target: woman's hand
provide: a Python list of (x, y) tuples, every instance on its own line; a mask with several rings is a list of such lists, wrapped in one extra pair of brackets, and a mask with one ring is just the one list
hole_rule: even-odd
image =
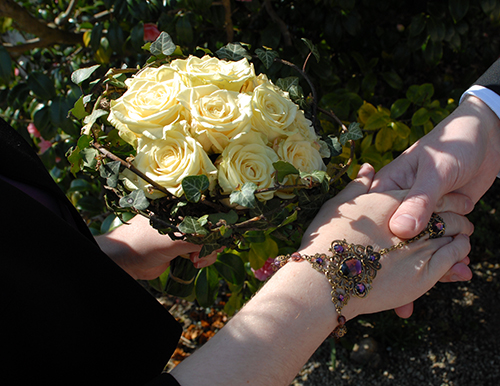
[(102, 250), (122, 268), (135, 279), (149, 280), (157, 277), (167, 269), (174, 258), (183, 255), (188, 255), (196, 268), (202, 268), (214, 263), (217, 257), (218, 250), (200, 259), (199, 254), (202, 246), (182, 241), (173, 241), (169, 236), (159, 234), (157, 230), (151, 227), (147, 218), (138, 215), (129, 222), (104, 235), (95, 238)]
[[(382, 267), (373, 282), (373, 287), (366, 300), (353, 297), (343, 311), (348, 319), (360, 314), (371, 313), (403, 306), (418, 298), (427, 291), (456, 263), (468, 264), (467, 254), (470, 250), (468, 237), (473, 231), (473, 225), (463, 216), (447, 211), (439, 213), (446, 223), (446, 235), (438, 239), (429, 240), (427, 235), (403, 248), (384, 255), (381, 259)], [(371, 165), (364, 165), (357, 179), (333, 199), (326, 203), (308, 229), (302, 243), (300, 253), (308, 255), (327, 252), (333, 239), (345, 239), (349, 243), (371, 245), (378, 251), (396, 244), (402, 240), (393, 235), (389, 228), (389, 220), (409, 192), (400, 190), (381, 193), (368, 193), (374, 173)], [(454, 206), (463, 204), (464, 197), (459, 195), (445, 196), (442, 208), (452, 211)]]

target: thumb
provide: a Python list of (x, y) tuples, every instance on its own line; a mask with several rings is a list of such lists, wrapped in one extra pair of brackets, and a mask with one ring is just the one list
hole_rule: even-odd
[(412, 188), (404, 200), (391, 218), (389, 225), (390, 228), (393, 233), (400, 238), (407, 239), (415, 236), (423, 230), (427, 224), (433, 212), (439, 198), (438, 196), (430, 195), (416, 188)]
[(347, 185), (342, 191), (337, 194), (336, 199), (337, 202), (346, 202), (350, 201), (354, 199), (360, 195), (365, 194), (370, 190), (371, 186), (374, 176), (374, 168), (368, 163), (364, 163), (361, 167), (356, 178)]

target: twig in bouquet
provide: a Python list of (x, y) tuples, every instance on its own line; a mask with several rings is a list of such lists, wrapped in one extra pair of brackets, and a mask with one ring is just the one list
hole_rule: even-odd
[[(274, 58), (274, 61), (284, 64), (294, 69), (301, 74), (301, 75), (307, 82), (311, 90), (312, 97), (311, 116), (311, 120), (315, 128), (317, 129), (317, 108), (318, 110), (317, 101), (317, 95), (316, 90), (313, 83), (308, 76), (305, 71), (305, 70), (300, 68), (296, 65), (290, 62), (280, 58)], [(304, 64), (304, 67), (308, 59), (311, 53), (310, 53)]]
[(118, 161), (123, 166), (130, 170), (141, 178), (143, 179), (153, 186), (153, 188), (167, 195), (170, 199), (172, 196), (170, 192), (143, 173), (139, 170), (131, 163), (122, 159), (114, 154), (110, 151), (98, 143), (93, 141), (92, 146), (97, 149), (100, 153), (114, 161)]

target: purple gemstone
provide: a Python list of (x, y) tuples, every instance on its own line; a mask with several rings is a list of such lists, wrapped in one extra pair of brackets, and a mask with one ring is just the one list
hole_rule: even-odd
[(343, 302), (344, 300), (344, 296), (341, 294), (339, 294), (338, 299), (339, 301)]
[(346, 261), (342, 264), (340, 269), (342, 273), (345, 277), (353, 277), (359, 275), (362, 271), (362, 265), (360, 261), (356, 259), (353, 258)]
[(369, 256), (369, 260), (371, 261), (375, 261), (376, 258), (375, 255), (374, 256), (373, 254)]
[(317, 257), (319, 258), (316, 258), (316, 263), (321, 264), (323, 263), (323, 259), (321, 257)]
[(337, 243), (334, 247), (334, 251), (337, 253), (342, 253), (344, 250), (343, 246), (338, 244)]
[(364, 284), (360, 283), (359, 283), (355, 285), (356, 289), (356, 290), (359, 294), (363, 294), (366, 290), (366, 288)]
[(440, 222), (436, 222), (432, 224), (432, 230), (437, 233), (438, 233), (444, 229), (444, 223)]

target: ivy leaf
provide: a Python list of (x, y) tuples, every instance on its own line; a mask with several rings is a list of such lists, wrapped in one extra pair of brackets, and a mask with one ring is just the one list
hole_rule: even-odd
[(315, 45), (308, 39), (304, 38), (302, 38), (302, 40), (306, 45), (315, 57), (318, 63), (320, 60), (320, 56), (319, 51)]
[(119, 205), (123, 208), (128, 208), (132, 207), (138, 210), (143, 210), (148, 208), (150, 204), (148, 199), (147, 199), (143, 190), (142, 189), (138, 189), (133, 191), (127, 196), (123, 197), (119, 200)]
[(228, 282), (235, 285), (243, 285), (245, 278), (246, 274), (244, 264), (240, 256), (230, 253), (225, 253), (219, 255), (216, 262), (214, 263), (214, 267), (223, 278)]
[(121, 163), (118, 161), (112, 161), (101, 165), (100, 168), (100, 175), (101, 177), (106, 179), (106, 184), (110, 187), (116, 187), (117, 185)]
[(363, 138), (363, 133), (358, 122), (354, 122), (349, 125), (347, 132), (341, 134), (339, 140), (343, 147), (346, 143), (348, 142), (346, 141), (352, 140), (354, 141)]
[(287, 162), (281, 161), (277, 161), (279, 162), (273, 163), (273, 166), (277, 172), (277, 178), (279, 182), (282, 182), (284, 178), (288, 175), (293, 174), (299, 174), (299, 170), (298, 170), (291, 164)]
[(100, 66), (100, 64), (98, 64), (90, 67), (78, 69), (71, 74), (71, 78), (72, 82), (78, 85), (79, 85), (89, 78)]
[(186, 216), (184, 219), (178, 226), (179, 231), (186, 234), (191, 234), (200, 235), (204, 236), (208, 234), (208, 230), (203, 227), (198, 220), (198, 219), (191, 216)]
[(238, 216), (236, 212), (232, 210), (227, 213), (222, 213), (210, 214), (209, 217), (209, 221), (214, 224), (216, 224), (221, 220), (222, 220), (227, 224), (235, 224), (238, 220)]
[(257, 188), (256, 184), (247, 181), (239, 191), (233, 191), (230, 195), (230, 204), (237, 204), (251, 209), (256, 207), (256, 202), (254, 194)]
[(195, 290), (196, 298), (198, 302), (201, 307), (209, 307), (213, 305), (215, 301), (218, 292), (219, 284), (219, 277), (215, 267), (209, 266), (200, 270), (196, 278), (195, 283)]
[(150, 45), (150, 50), (151, 54), (155, 56), (159, 56), (163, 55), (168, 56), (172, 54), (175, 50), (176, 46), (173, 42), (169, 34), (165, 32), (161, 32), (157, 39)]
[(221, 59), (227, 59), (237, 61), (246, 58), (251, 61), (252, 57), (248, 51), (239, 43), (229, 43), (223, 47), (216, 51), (216, 55)]
[(85, 124), (82, 128), (81, 130), (82, 134), (89, 135), (92, 127), (100, 117), (108, 115), (109, 113), (108, 111), (100, 109), (96, 109), (89, 115), (85, 116), (83, 123)]
[(260, 48), (255, 50), (255, 52), (266, 68), (269, 69), (272, 65), (274, 63), (274, 59), (278, 57), (279, 57), (279, 55), (276, 51), (272, 50), (265, 50)]
[(196, 203), (199, 202), (202, 197), (204, 191), (208, 189), (210, 184), (207, 176), (203, 175), (197, 176), (189, 176), (185, 177), (182, 181), (182, 187), (185, 195), (188, 201)]
[(328, 146), (330, 153), (331, 157), (334, 157), (339, 155), (342, 154), (343, 149), (337, 137), (329, 136), (325, 139), (325, 142)]

